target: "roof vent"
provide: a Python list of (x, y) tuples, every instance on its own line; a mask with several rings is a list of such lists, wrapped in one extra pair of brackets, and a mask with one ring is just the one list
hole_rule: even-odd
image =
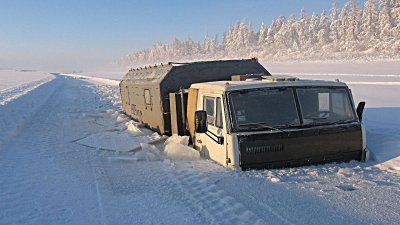
[(291, 76), (281, 75), (279, 76), (262, 76), (262, 81), (267, 82), (274, 82), (291, 81), (296, 81), (300, 79), (296, 77)]
[(232, 75), (231, 78), (232, 81), (238, 81), (255, 80), (260, 80), (264, 77), (267, 77), (271, 75), (261, 74), (246, 74), (244, 75)]

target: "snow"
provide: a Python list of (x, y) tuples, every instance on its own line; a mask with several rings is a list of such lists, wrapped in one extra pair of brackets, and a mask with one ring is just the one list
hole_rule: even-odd
[(20, 86), (31, 82), (36, 81), (47, 78), (52, 77), (52, 75), (46, 72), (35, 71), (27, 70), (18, 70), (4, 69), (0, 69), (0, 92), (4, 91), (3, 90), (12, 88)]
[(154, 143), (166, 138), (148, 130), (144, 132), (139, 128), (144, 126), (134, 121), (114, 110), (106, 110), (105, 112), (97, 113), (94, 115), (88, 114), (84, 114), (82, 118), (87, 118), (88, 122), (109, 128), (102, 132), (94, 133), (74, 141), (79, 144), (99, 150), (104, 150), (120, 152), (131, 152), (140, 149), (143, 144)]
[(119, 85), (119, 80), (108, 79), (99, 77), (92, 76), (88, 76), (79, 74), (68, 74), (64, 73), (59, 75), (71, 77), (77, 79), (87, 80), (91, 83), (97, 84), (114, 85)]
[[(364, 119), (368, 133), (368, 146), (374, 154), (375, 160), (366, 163), (354, 162), (271, 170), (231, 171), (209, 160), (196, 157), (177, 160), (182, 156), (196, 152), (187, 146), (187, 137), (172, 136), (168, 141), (121, 114), (117, 82), (105, 81), (101, 82), (69, 76), (57, 76), (52, 80), (15, 99), (0, 107), (0, 215), (0, 224), (397, 224), (400, 219), (399, 211), (400, 175), (389, 162), (399, 157), (399, 121), (396, 117), (399, 113), (398, 101), (389, 95), (397, 90), (398, 85), (351, 84), (352, 90), (357, 99), (368, 101)], [(354, 81), (355, 76), (343, 75), (341, 79), (358, 82), (368, 78), (373, 82), (387, 82), (394, 77), (364, 77)], [(373, 101), (371, 91), (385, 97)], [(167, 157), (170, 151), (175, 152), (178, 157)], [(329, 79), (335, 79), (337, 75), (328, 75)], [(314, 78), (319, 79), (318, 75), (308, 75)], [(86, 144), (77, 143), (86, 139)], [(280, 72), (285, 74), (284, 67)]]
[(167, 145), (171, 143), (175, 143), (187, 146), (189, 143), (189, 136), (179, 136), (175, 134), (172, 135), (172, 136), (168, 138), (165, 142), (165, 145)]
[(54, 77), (53, 75), (43, 72), (27, 71), (5, 70), (0, 70), (0, 105), (4, 105), (10, 102), (19, 97), (24, 95), (29, 92), (43, 84), (53, 79)]
[(193, 149), (193, 148), (177, 143), (174, 143), (172, 142), (165, 145), (165, 149), (164, 152), (167, 158), (177, 160), (199, 160), (200, 158), (200, 152)]
[[(34, 81), (38, 78), (36, 73), (33, 73), (32, 77), (28, 76), (26, 77), (25, 81), (32, 81), (29, 83), (23, 84), (0, 92), (0, 145), (11, 137), (17, 134), (20, 130), (24, 129), (24, 125), (28, 122), (30, 118), (47, 100), (55, 90), (55, 85), (52, 83), (57, 83), (60, 81), (53, 80), (53, 77), (46, 78)], [(15, 84), (19, 82), (7, 82)], [(16, 76), (17, 80), (21, 77)]]
[(116, 151), (132, 151), (140, 147), (140, 143), (147, 143), (149, 140), (144, 136), (136, 136), (130, 135), (124, 132), (101, 132), (103, 133), (93, 134), (81, 140), (77, 141), (77, 143), (97, 149)]
[(174, 134), (166, 140), (164, 144), (164, 153), (167, 158), (175, 160), (181, 160), (185, 161), (199, 160), (200, 158), (200, 152), (195, 150), (192, 148), (188, 146), (189, 142), (189, 136), (179, 136), (175, 134)]

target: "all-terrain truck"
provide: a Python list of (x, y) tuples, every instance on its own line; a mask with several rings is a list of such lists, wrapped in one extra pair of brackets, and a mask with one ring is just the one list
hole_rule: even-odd
[(365, 161), (368, 157), (368, 153), (364, 126), (361, 122), (365, 102), (360, 102), (356, 108), (353, 101), (351, 91), (345, 83), (336, 81), (303, 80), (288, 76), (273, 76), (255, 59), (208, 61), (185, 63), (170, 63), (131, 69), (123, 78), (120, 85), (123, 112), (134, 119), (143, 123), (149, 128), (166, 135), (189, 135), (194, 148), (204, 156), (232, 169), (271, 168), (290, 167), (333, 162), (347, 162), (351, 160)]

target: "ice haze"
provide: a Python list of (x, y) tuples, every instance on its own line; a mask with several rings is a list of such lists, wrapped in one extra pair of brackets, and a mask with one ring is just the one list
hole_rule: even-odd
[[(157, 42), (170, 42), (174, 37), (183, 39), (190, 36), (195, 40), (201, 40), (206, 32), (213, 35), (221, 32), (230, 25), (234, 25), (236, 21), (244, 19), (257, 26), (263, 22), (269, 23), (275, 18), (281, 15), (288, 16), (292, 14), (298, 14), (302, 7), (309, 13), (330, 9), (332, 1), (306, 0), (294, 1), (290, 0), (272, 1), (265, 1), (260, 0), (246, 1), (234, 0), (208, 1), (119, 1), (95, 0), (81, 1), (74, 0), (68, 1), (21, 1), (1, 1), (0, 15), (0, 68), (33, 69), (52, 71), (60, 71), (85, 70), (104, 64), (129, 53), (150, 47)], [(345, 0), (338, 0), (339, 7), (344, 4)]]

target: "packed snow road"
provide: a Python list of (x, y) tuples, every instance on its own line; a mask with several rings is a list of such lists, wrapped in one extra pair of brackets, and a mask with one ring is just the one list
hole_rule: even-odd
[[(17, 102), (24, 103), (36, 93), (47, 92), (46, 100), (16, 128), (0, 146), (0, 224), (397, 224), (400, 219), (400, 176), (396, 173), (375, 167), (373, 162), (367, 164), (355, 162), (348, 164), (328, 165), (276, 170), (265, 170), (241, 172), (230, 171), (206, 159), (187, 161), (168, 159), (163, 155), (162, 144), (156, 144), (152, 151), (159, 151), (159, 157), (138, 157), (139, 150), (127, 151), (111, 151), (118, 143), (109, 143), (108, 147), (96, 146), (96, 136), (106, 138), (105, 134), (115, 134), (126, 135), (131, 131), (129, 119), (118, 113), (118, 86), (88, 83), (85, 79), (58, 76), (54, 79), (3, 107), (25, 107)], [(7, 114), (14, 110), (0, 109), (1, 117), (14, 118)], [(143, 129), (142, 132), (153, 138), (150, 132)], [(81, 144), (89, 138), (93, 143)], [(132, 139), (137, 140), (135, 135), (129, 134)]]

